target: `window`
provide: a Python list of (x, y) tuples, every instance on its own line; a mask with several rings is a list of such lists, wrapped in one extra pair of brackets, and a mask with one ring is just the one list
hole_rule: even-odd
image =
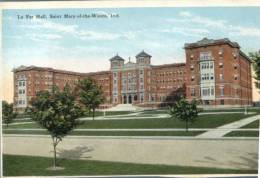
[(210, 62), (210, 67), (212, 70), (213, 66), (213, 62)]
[(211, 90), (211, 94), (213, 97), (214, 93), (214, 88), (212, 86)]
[(214, 80), (214, 76), (212, 72), (210, 75), (210, 80)]
[(236, 75), (234, 75), (234, 80), (237, 80), (238, 78), (238, 76)]
[(143, 70), (140, 70), (140, 74), (143, 74)]
[(224, 80), (223, 74), (219, 74), (219, 76), (220, 80)]
[(234, 68), (235, 69), (237, 69), (237, 65), (235, 63)]
[(200, 55), (200, 60), (211, 60), (211, 53), (209, 52), (201, 52)]
[(192, 53), (190, 56), (191, 61), (194, 57), (194, 55)]
[(194, 70), (194, 66), (192, 64), (190, 67), (191, 70)]
[(224, 105), (224, 100), (220, 100), (220, 104), (223, 105)]
[(117, 73), (114, 73), (114, 77), (116, 78), (117, 77)]
[(219, 63), (219, 68), (223, 68), (223, 63)]
[(210, 96), (210, 88), (202, 88), (202, 96)]
[(191, 88), (191, 96), (195, 96), (195, 88)]
[(195, 77), (193, 75), (191, 78), (191, 81), (194, 81)]
[(220, 87), (220, 95), (223, 96), (224, 96), (224, 86), (222, 87)]

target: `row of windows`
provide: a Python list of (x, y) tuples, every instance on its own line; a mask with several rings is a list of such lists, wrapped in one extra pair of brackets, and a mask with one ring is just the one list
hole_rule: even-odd
[[(200, 55), (200, 60), (211, 60), (212, 59), (212, 55), (211, 52), (201, 52)], [(232, 52), (233, 58), (236, 59), (237, 59), (238, 53), (236, 52)], [(218, 53), (220, 57), (223, 57), (224, 50), (223, 52), (222, 48)], [(193, 60), (194, 59), (194, 55), (192, 53), (190, 56), (190, 60)]]
[[(201, 74), (201, 79), (202, 81), (209, 80), (214, 80), (214, 75), (212, 74)], [(224, 75), (223, 74), (219, 74), (219, 78), (220, 80), (224, 80)], [(234, 80), (238, 80), (238, 75), (234, 75), (233, 78), (234, 76)], [(195, 76), (192, 76), (191, 79), (191, 81), (194, 81), (195, 80)]]
[(201, 74), (201, 79), (202, 81), (207, 80), (214, 80), (214, 74), (212, 73), (208, 74), (210, 73), (205, 73), (207, 74)]
[[(201, 91), (201, 95), (204, 96), (214, 96), (214, 87), (208, 87), (206, 88), (202, 88)], [(220, 88), (219, 86), (220, 96), (224, 96), (224, 86), (221, 86)], [(196, 93), (195, 88), (191, 88), (191, 96), (196, 96)]]

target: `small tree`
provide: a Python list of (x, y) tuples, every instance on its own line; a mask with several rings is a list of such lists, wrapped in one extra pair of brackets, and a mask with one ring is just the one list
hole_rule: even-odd
[(182, 97), (179, 101), (176, 102), (174, 106), (170, 108), (170, 116), (171, 114), (172, 118), (176, 118), (186, 122), (186, 131), (188, 131), (188, 123), (191, 122), (192, 122), (197, 118), (198, 114), (197, 104), (195, 100), (194, 100), (191, 102), (190, 103), (187, 101)]
[(56, 170), (56, 148), (59, 142), (61, 142), (63, 137), (64, 137), (76, 127), (79, 123), (78, 119), (81, 115), (81, 110), (68, 86), (65, 86), (63, 91), (59, 91), (57, 87), (54, 87), (52, 94), (47, 91), (41, 91), (37, 93), (36, 97), (32, 101), (32, 106), (29, 112), (33, 120), (39, 123), (42, 127), (47, 129), (51, 136), (53, 142), (54, 158), (53, 165)]
[(6, 124), (6, 125), (8, 129), (8, 126), (13, 120), (17, 115), (18, 114), (13, 111), (13, 106), (12, 102), (11, 104), (9, 104), (5, 101), (2, 101), (2, 115), (3, 123)]
[(98, 107), (104, 100), (103, 93), (101, 87), (96, 84), (93, 79), (85, 79), (80, 81), (79, 81), (76, 88), (79, 96), (79, 100), (81, 104), (83, 104), (87, 109), (88, 107), (89, 111), (92, 111), (92, 116), (94, 121), (95, 113), (95, 111)]
[(250, 53), (249, 52), (249, 57), (250, 57), (253, 63), (253, 67), (255, 74), (254, 78), (256, 79), (255, 86), (258, 88), (260, 88), (260, 49), (258, 52)]

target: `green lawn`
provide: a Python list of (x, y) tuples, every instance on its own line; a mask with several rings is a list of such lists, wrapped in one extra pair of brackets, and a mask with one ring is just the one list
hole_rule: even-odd
[(3, 176), (43, 176), (72, 175), (76, 176), (85, 175), (129, 175), (152, 174), (257, 174), (257, 170), (241, 170), (223, 169), (200, 167), (176, 166), (159, 165), (141, 164), (123, 163), (115, 162), (95, 161), (87, 160), (73, 160), (63, 159), (58, 160), (58, 166), (64, 167), (64, 170), (56, 171), (52, 171), (45, 169), (52, 166), (52, 158), (39, 157), (25, 156), (7, 155), (3, 155)]
[[(204, 132), (202, 131), (188, 131), (190, 132), (182, 131), (74, 131), (69, 134), (70, 135), (76, 135), (95, 136), (195, 136), (200, 134)], [(48, 134), (48, 132), (46, 131), (41, 130), (37, 131), (32, 131), (10, 130), (4, 130), (3, 133), (6, 134)]]
[[(114, 128), (112, 129), (121, 128), (130, 128), (128, 129), (135, 128), (185, 128), (185, 122), (176, 119), (166, 118), (154, 118), (150, 119), (135, 119), (113, 120), (94, 120), (84, 121), (83, 124), (78, 127), (78, 128), (95, 129), (102, 129), (107, 128), (105, 129)], [(190, 124), (190, 128), (213, 128), (226, 124), (251, 116), (242, 114), (215, 114), (213, 115), (200, 115), (194, 123)], [(10, 125), (9, 128), (40, 128), (39, 124), (34, 123), (29, 124), (15, 125)], [(6, 128), (5, 126), (2, 128)]]
[(225, 135), (225, 137), (259, 137), (259, 132), (257, 131), (233, 131)]
[[(136, 119), (114, 120), (103, 120), (85, 121), (85, 123), (84, 124), (79, 126), (79, 128), (111, 128), (185, 128), (185, 122), (176, 119), (166, 118), (155, 118), (151, 119)], [(245, 118), (250, 116), (242, 114), (223, 114), (219, 115), (202, 115), (198, 116), (198, 120), (191, 124), (190, 123), (190, 128), (213, 128), (232, 122)]]
[(249, 124), (242, 127), (240, 128), (259, 128), (259, 120), (257, 120)]

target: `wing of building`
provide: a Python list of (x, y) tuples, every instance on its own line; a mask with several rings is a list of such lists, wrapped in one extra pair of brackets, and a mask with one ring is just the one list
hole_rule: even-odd
[(106, 108), (114, 106), (118, 104), (131, 104), (143, 107), (163, 107), (174, 103), (179, 96), (183, 95), (189, 100), (197, 99), (204, 106), (218, 107), (221, 106), (243, 106), (252, 104), (252, 90), (251, 61), (240, 49), (240, 45), (225, 38), (224, 39), (214, 40), (205, 38), (195, 43), (187, 43), (184, 47), (186, 55), (186, 63), (177, 63), (158, 65), (156, 66), (151, 64), (151, 60), (152, 56), (143, 51), (136, 55), (136, 62), (127, 61), (118, 55), (114, 56), (110, 60), (111, 65), (110, 70), (90, 73), (81, 73), (42, 67), (30, 66), (21, 66), (13, 70), (14, 74), (14, 104), (16, 109), (21, 111), (29, 105), (32, 98), (35, 97), (37, 92), (43, 90), (47, 90), (51, 92), (54, 85), (58, 86), (61, 90), (67, 83), (73, 88), (78, 80), (89, 77), (95, 80), (102, 88), (106, 99), (100, 108)]

